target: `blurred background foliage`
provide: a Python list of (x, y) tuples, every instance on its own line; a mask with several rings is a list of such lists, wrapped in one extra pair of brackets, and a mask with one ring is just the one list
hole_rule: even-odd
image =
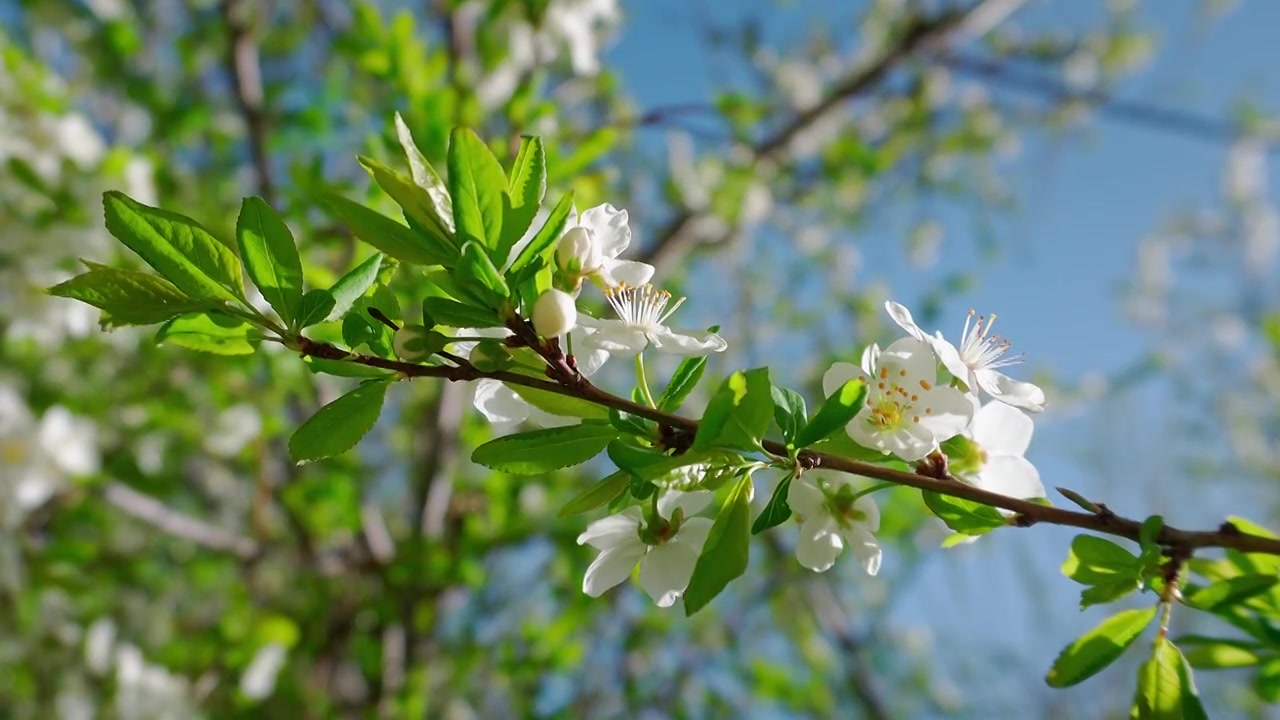
[[(78, 259), (127, 264), (102, 227), (100, 192), (109, 189), (185, 213), (229, 238), (241, 196), (257, 193), (285, 214), (301, 242), (310, 284), (322, 287), (369, 254), (319, 202), (335, 191), (395, 212), (354, 160), (356, 152), (398, 163), (391, 115), (401, 112), (426, 156), (441, 168), (450, 128), (471, 125), (508, 162), (522, 133), (545, 138), (553, 198), (571, 187), (582, 209), (605, 201), (630, 210), (642, 260), (656, 264), (663, 284), (690, 294), (688, 326), (721, 323), (732, 347), (713, 372), (769, 363), (777, 380), (809, 389), (832, 359), (850, 359), (887, 329), (879, 307), (890, 291), (921, 308), (928, 327), (978, 287), (1007, 282), (983, 269), (1018, 248), (1028, 190), (1005, 170), (1022, 149), (1038, 141), (1071, 151), (1102, 118), (1210, 142), (1224, 161), (1222, 191), (1167, 210), (1166, 220), (1131, 239), (1123, 293), (1110, 307), (1112, 333), (1142, 332), (1145, 348), (1128, 366), (1090, 374), (1040, 353), (1026, 373), (1056, 384), (1050, 415), (1085, 417), (1093, 431), (1055, 445), (1133, 507), (1214, 526), (1229, 509), (1274, 526), (1280, 390), (1280, 321), (1275, 294), (1276, 212), (1266, 176), (1278, 126), (1251, 98), (1190, 113), (1122, 101), (1114, 90), (1180, 44), (1160, 41), (1140, 4), (1017, 0), (692, 3), (607, 0), (23, 0), (0, 0), (0, 598), (0, 718), (379, 717), (1099, 717), (1127, 706), (1131, 672), (1053, 693), (1038, 678), (1078, 628), (1071, 589), (1053, 582), (1068, 536), (1037, 530), (1002, 533), (944, 556), (916, 493), (896, 489), (882, 498), (887, 563), (873, 580), (848, 563), (817, 577), (791, 561), (789, 529), (762, 537), (746, 578), (695, 619), (660, 611), (629, 585), (593, 601), (579, 589), (591, 553), (574, 544), (584, 519), (557, 519), (556, 510), (591, 478), (591, 466), (526, 482), (469, 464), (470, 449), (490, 436), (463, 386), (401, 384), (374, 434), (344, 458), (292, 467), (282, 445), (298, 422), (350, 385), (277, 351), (225, 359), (156, 344), (145, 328), (99, 332), (95, 309), (41, 293), (76, 270)], [(678, 38), (692, 38), (711, 83), (669, 77), (690, 101), (649, 107), (637, 99), (627, 80)], [(1200, 678), (1211, 708), (1262, 717), (1278, 689), (1249, 668)], [(1212, 32), (1229, 2), (1188, 3), (1197, 32)], [(1144, 459), (1104, 430), (1142, 418)], [(1226, 508), (1196, 514), (1158, 489), (1228, 500)], [(1097, 317), (1081, 316), (1065, 333), (1086, 356)], [(1022, 279), (1002, 301), (1011, 317), (1037, 281)], [(972, 262), (937, 265), (943, 243), (964, 245)], [(412, 275), (394, 276), (406, 308), (417, 299)], [(642, 37), (617, 54), (634, 17), (647, 17)], [(1109, 482), (1128, 473), (1165, 478), (1120, 488)], [(935, 566), (961, 562), (969, 591)], [(1053, 22), (1062, 4), (1091, 9)], [(1064, 462), (1041, 464), (1048, 485)]]

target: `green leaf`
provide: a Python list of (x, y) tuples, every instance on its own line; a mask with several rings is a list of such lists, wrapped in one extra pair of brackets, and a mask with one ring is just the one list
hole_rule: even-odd
[(1177, 647), (1164, 638), (1157, 638), (1151, 657), (1143, 663), (1138, 672), (1138, 684), (1130, 717), (1142, 720), (1200, 720), (1208, 717), (1199, 699), (1190, 671)]
[(338, 195), (326, 195), (323, 199), (324, 204), (344, 223), (357, 238), (383, 253), (404, 263), (425, 266), (436, 265), (453, 266), (458, 252), (444, 239), (426, 232), (419, 232), (361, 204)]
[(550, 255), (563, 234), (565, 226), (573, 209), (573, 192), (568, 192), (552, 210), (542, 227), (529, 243), (517, 256), (512, 262), (508, 272), (513, 276), (529, 265), (537, 258), (545, 254)]
[(447, 237), (452, 236), (452, 203), (446, 185), (434, 168), (418, 149), (409, 129), (397, 111), (395, 118), (397, 137), (405, 153), (410, 168), (412, 181), (425, 191), (433, 204), (434, 215), (442, 221), (448, 231)]
[(587, 419), (607, 420), (609, 416), (608, 409), (604, 407), (579, 398), (519, 385), (509, 385), (508, 387), (524, 400), (534, 407), (554, 415)]
[(1121, 579), (1114, 581), (1110, 581), (1086, 587), (1082, 592), (1079, 606), (1081, 610), (1094, 605), (1105, 604), (1113, 602), (1139, 589), (1140, 585), (1131, 579)]
[(558, 517), (562, 518), (585, 513), (607, 504), (627, 492), (631, 478), (630, 474), (620, 470), (605, 477), (572, 499), (560, 510)]
[(664, 485), (671, 474), (690, 465), (705, 464), (715, 467), (737, 467), (742, 464), (740, 456), (736, 452), (715, 448), (693, 449), (679, 455), (667, 457), (657, 462), (632, 469), (645, 480)]
[(155, 337), (156, 343), (167, 343), (198, 351), (222, 355), (239, 355), (254, 353), (257, 339), (251, 336), (252, 326), (239, 318), (215, 311), (206, 312), (185, 314), (171, 319), (160, 328)]
[(244, 198), (236, 226), (236, 235), (241, 259), (250, 278), (287, 326), (293, 327), (300, 309), (303, 283), (302, 267), (295, 241), (287, 225), (271, 206), (259, 197)]
[(297, 325), (299, 329), (305, 328), (325, 321), (331, 315), (336, 302), (333, 296), (328, 290), (318, 289), (312, 289), (304, 294), (301, 300)]
[(1280, 658), (1272, 658), (1267, 661), (1259, 668), (1255, 683), (1256, 690), (1261, 698), (1268, 703), (1275, 703), (1280, 701)]
[(377, 279), (384, 257), (383, 253), (376, 253), (339, 278), (328, 291), (334, 300), (334, 305), (325, 318), (326, 322), (340, 319), (348, 313), (357, 300), (363, 297)]
[(475, 307), (448, 298), (428, 297), (422, 301), (422, 307), (436, 323), (447, 327), (462, 328), (475, 328), (502, 327), (503, 323), (494, 311)]
[(711, 528), (684, 595), (686, 617), (690, 616), (708, 604), (733, 580), (744, 573), (748, 564), (751, 520), (750, 513), (750, 500), (752, 489), (751, 475), (744, 475), (733, 488), (719, 512)]
[[(790, 518), (792, 514), (788, 501), (788, 494), (794, 475), (789, 473), (778, 482), (767, 505), (757, 517), (751, 528), (751, 533), (754, 535), (781, 524)], [(802, 411), (799, 417), (804, 417)]]
[(670, 461), (670, 457), (656, 451), (637, 447), (618, 438), (610, 443), (607, 449), (609, 458), (621, 470), (646, 480), (652, 479), (644, 474), (644, 469), (657, 463)]
[(545, 154), (540, 137), (524, 136), (511, 171), (504, 207), (500, 241), (493, 256), (505, 262), (514, 246), (529, 228), (537, 213), (546, 190), (546, 173)]
[(393, 371), (372, 367), (358, 363), (327, 359), (308, 356), (304, 360), (311, 372), (327, 374), (342, 377), (371, 378), (388, 378), (394, 375)]
[(923, 499), (930, 510), (954, 531), (967, 535), (981, 535), (1006, 525), (1007, 521), (995, 508), (972, 501), (928, 491), (922, 491)]
[(500, 163), (479, 137), (470, 129), (458, 127), (451, 132), (447, 159), (456, 233), (462, 244), (472, 241), (492, 254), (491, 258), (505, 263), (506, 255), (497, 253), (502, 237), (503, 201), (507, 180)]
[(509, 297), (510, 291), (501, 274), (483, 248), (471, 240), (463, 245), (458, 265), (455, 271), (457, 278), (473, 288), (486, 290), (485, 298), (491, 307), (496, 308)]
[(851, 379), (845, 383), (830, 396), (826, 400), (806, 426), (799, 433), (795, 441), (797, 449), (807, 447), (826, 438), (847, 425), (863, 406), (867, 392), (866, 384), (860, 379)]
[(1213, 612), (1239, 604), (1272, 590), (1280, 579), (1273, 575), (1242, 575), (1217, 581), (1190, 594), (1186, 599), (1187, 604), (1204, 611)]
[(679, 409), (683, 402), (696, 387), (704, 373), (707, 361), (707, 356), (687, 357), (679, 363), (667, 386), (657, 400), (658, 409), (664, 412), (671, 413)]
[(117, 269), (99, 265), (91, 265), (91, 270), (48, 289), (50, 295), (74, 299), (105, 311), (104, 324), (119, 325), (145, 325), (159, 323), (181, 314), (213, 308), (222, 303), (214, 300), (190, 298), (169, 281), (158, 275), (140, 271)]
[(806, 404), (803, 397), (798, 393), (790, 389), (775, 385), (770, 389), (774, 407), (774, 420), (781, 431), (786, 444), (791, 444), (795, 441), (798, 431), (805, 426), (807, 414)]
[(107, 191), (103, 197), (106, 226), (109, 232), (190, 297), (237, 301), (244, 301), (240, 262), (234, 252), (194, 221), (181, 215), (142, 204), (117, 191)]
[(768, 428), (772, 415), (773, 402), (767, 367), (745, 371), (737, 371), (725, 380), (708, 405), (696, 434), (692, 447), (698, 449), (719, 446), (750, 450), (755, 449)]
[(1093, 585), (1113, 583), (1120, 581), (1140, 582), (1142, 567), (1137, 557), (1124, 548), (1106, 539), (1089, 535), (1077, 535), (1072, 542), (1069, 555), (1061, 568), (1063, 574), (1079, 583)]
[(302, 463), (345, 453), (357, 444), (359, 440), (373, 428), (381, 412), (388, 384), (380, 381), (367, 382), (323, 407), (303, 424), (291, 437), (289, 443), (289, 455), (297, 462)]
[(621, 432), (644, 438), (652, 439), (656, 437), (656, 425), (647, 419), (614, 409), (610, 407), (609, 416), (611, 424)]
[(514, 474), (538, 474), (583, 463), (599, 454), (617, 435), (617, 431), (607, 424), (585, 423), (580, 425), (544, 429), (502, 437), (479, 446), (472, 454), (471, 461), (489, 468)]
[[(438, 211), (438, 204), (429, 192), (418, 185), (410, 178), (368, 157), (358, 155), (358, 161), (374, 179), (375, 183), (401, 207), (406, 218), (423, 230), (425, 234), (435, 240), (437, 247), (446, 252), (457, 249), (461, 244), (450, 229), (450, 225)], [(394, 253), (378, 247), (394, 257)]]
[(1193, 667), (1199, 669), (1222, 669), (1253, 666), (1259, 664), (1264, 659), (1259, 653), (1263, 646), (1245, 641), (1197, 636), (1184, 636), (1177, 639), (1177, 643), (1184, 648), (1184, 659)]
[(1045, 678), (1050, 687), (1062, 688), (1076, 685), (1104, 669), (1121, 656), (1154, 619), (1158, 608), (1154, 606), (1149, 608), (1123, 610), (1111, 616), (1094, 628), (1078, 638), (1062, 650)]

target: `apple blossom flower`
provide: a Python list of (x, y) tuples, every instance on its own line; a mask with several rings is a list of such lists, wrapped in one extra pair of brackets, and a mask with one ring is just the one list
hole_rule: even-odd
[(1035, 384), (1014, 380), (997, 369), (1021, 362), (1022, 356), (1003, 357), (1012, 343), (997, 334), (989, 334), (997, 316), (979, 317), (974, 324), (975, 312), (970, 310), (966, 319), (958, 348), (943, 338), (940, 331), (931, 336), (916, 325), (909, 311), (903, 305), (887, 300), (885, 306), (890, 317), (913, 338), (929, 344), (948, 371), (967, 385), (970, 391), (976, 393), (979, 388), (999, 401), (1034, 412), (1040, 412), (1044, 409), (1045, 397), (1043, 391)]
[[(951, 472), (957, 479), (985, 490), (1018, 499), (1043, 498), (1046, 494), (1037, 469), (1024, 456), (1034, 430), (1032, 419), (1023, 411), (1000, 402), (990, 402), (976, 411), (971, 425), (963, 434), (971, 443), (973, 452), (951, 464)], [(1000, 510), (1007, 515), (1011, 511)]]
[(547, 338), (559, 337), (572, 330), (577, 324), (578, 314), (574, 298), (566, 292), (552, 288), (543, 292), (536, 300), (532, 312), (532, 324), (540, 336)]
[(655, 270), (653, 266), (637, 261), (621, 260), (617, 257), (629, 247), (632, 235), (628, 222), (628, 213), (609, 204), (604, 204), (585, 211), (572, 220), (562, 236), (556, 251), (557, 264), (561, 271), (578, 279), (588, 277), (598, 279), (606, 288), (624, 284), (635, 286), (645, 285), (652, 277)]
[(638, 562), (640, 569), (637, 583), (661, 607), (670, 607), (684, 593), (713, 522), (710, 518), (689, 517), (705, 508), (712, 501), (713, 493), (707, 491), (685, 492), (666, 489), (659, 497), (657, 503), (658, 520), (647, 525), (640, 507), (633, 507), (591, 523), (577, 539), (579, 545), (588, 544), (601, 551), (588, 568), (583, 580), (583, 591), (591, 597), (597, 597), (626, 580)]
[(852, 551), (868, 574), (875, 576), (880, 568), (882, 553), (874, 534), (879, 529), (880, 517), (878, 507), (868, 494), (856, 498), (851, 476), (814, 469), (794, 478), (788, 490), (788, 502), (800, 524), (798, 544), (796, 550), (797, 560), (805, 567), (816, 572), (822, 572), (832, 567), (839, 554), (847, 547)]
[(961, 433), (969, 424), (974, 412), (972, 403), (956, 388), (936, 385), (936, 362), (929, 344), (913, 338), (901, 338), (881, 351), (874, 345), (863, 353), (861, 368), (850, 363), (836, 362), (823, 376), (823, 389), (829, 396), (850, 379), (860, 378), (867, 383), (868, 390), (864, 406), (846, 427), (849, 436), (860, 445), (890, 453), (908, 461), (921, 459), (937, 448), (940, 442)]
[(682, 297), (667, 309), (672, 294), (663, 290), (658, 290), (647, 284), (636, 286), (621, 284), (605, 291), (606, 299), (618, 316), (619, 320), (602, 320), (584, 316), (579, 319), (580, 324), (595, 330), (587, 339), (592, 347), (605, 350), (614, 355), (625, 357), (634, 356), (651, 345), (661, 352), (687, 356), (697, 356), (725, 350), (728, 344), (716, 333), (705, 333), (700, 337), (673, 330), (662, 324), (684, 302)]
[(38, 420), (16, 389), (10, 386), (0, 385), (0, 465), (7, 469), (0, 479), (0, 528), (14, 526), (31, 510), (43, 504), (64, 485), (68, 477), (80, 477), (96, 473), (100, 466), (96, 426), (90, 421), (76, 416), (61, 406), (50, 407)]

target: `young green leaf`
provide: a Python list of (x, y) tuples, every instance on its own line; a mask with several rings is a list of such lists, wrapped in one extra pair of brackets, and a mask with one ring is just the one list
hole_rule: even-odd
[(342, 454), (351, 449), (375, 424), (381, 412), (388, 384), (380, 381), (369, 381), (326, 405), (310, 418), (294, 433), (289, 442), (289, 452), (292, 459), (300, 463)]
[(323, 322), (331, 315), (336, 303), (334, 297), (328, 290), (318, 289), (312, 289), (304, 294), (301, 301), (297, 326), (301, 329)]
[(147, 272), (117, 269), (99, 265), (91, 265), (91, 270), (48, 289), (50, 295), (78, 300), (104, 311), (103, 322), (110, 325), (146, 325), (162, 322), (182, 313), (211, 309), (219, 305), (220, 301), (189, 297), (163, 277)]
[(250, 278), (261, 292), (264, 298), (284, 322), (286, 326), (293, 327), (299, 313), (303, 291), (303, 279), (301, 263), (295, 241), (287, 225), (274, 209), (261, 198), (251, 197), (244, 199), (236, 224), (236, 235), (241, 259)]
[(536, 408), (557, 416), (590, 419), (607, 420), (609, 416), (608, 411), (605, 407), (578, 398), (529, 387), (513, 385), (509, 387), (521, 398)]
[(368, 157), (359, 156), (358, 161), (372, 177), (377, 185), (401, 207), (406, 218), (416, 224), (430, 236), (437, 239), (443, 247), (455, 251), (461, 244), (450, 229), (450, 225), (439, 213), (436, 201), (428, 191), (419, 186), (410, 178)]
[(1149, 608), (1123, 610), (1111, 616), (1094, 628), (1078, 638), (1062, 650), (1045, 678), (1050, 687), (1061, 688), (1072, 686), (1081, 682), (1104, 669), (1121, 656), (1154, 619), (1158, 608), (1154, 606)]
[(1139, 589), (1140, 585), (1131, 579), (1119, 579), (1119, 580), (1104, 582), (1088, 586), (1082, 591), (1079, 606), (1081, 610), (1094, 605), (1111, 603)]
[(629, 487), (631, 479), (630, 474), (620, 470), (605, 477), (572, 499), (560, 510), (558, 517), (564, 518), (579, 514), (585, 513), (607, 504), (626, 493)]
[(499, 162), (480, 138), (470, 129), (458, 127), (451, 132), (447, 158), (456, 232), (460, 243), (473, 242), (492, 254), (492, 258), (505, 262), (506, 257), (496, 253), (501, 241), (504, 204), (503, 199), (507, 186), (507, 179)]
[(680, 362), (666, 387), (657, 400), (658, 409), (664, 412), (671, 413), (679, 409), (683, 402), (696, 387), (704, 373), (707, 361), (707, 356), (687, 357)]
[(752, 490), (751, 476), (744, 474), (730, 492), (719, 512), (710, 530), (684, 595), (686, 616), (690, 616), (705, 606), (721, 592), (731, 581), (744, 573), (747, 567), (750, 541), (750, 501)]
[(757, 517), (752, 526), (751, 531), (753, 535), (781, 524), (790, 518), (792, 513), (788, 500), (788, 494), (794, 475), (789, 473), (783, 477), (775, 488), (767, 505)]
[(433, 265), (454, 266), (458, 252), (442, 237), (427, 231), (418, 231), (349, 199), (338, 195), (326, 195), (322, 200), (334, 215), (345, 224), (355, 236), (367, 244), (391, 257), (408, 264), (429, 266)]
[(479, 446), (472, 454), (471, 461), (489, 468), (514, 474), (538, 474), (583, 463), (599, 454), (617, 435), (617, 431), (609, 425), (592, 423), (565, 427), (550, 428), (501, 437)]
[(1213, 612), (1240, 604), (1254, 597), (1271, 591), (1280, 579), (1273, 575), (1242, 575), (1217, 581), (1192, 593), (1186, 597), (1187, 604), (1204, 611)]
[(524, 136), (510, 174), (508, 188), (504, 198), (501, 237), (493, 256), (505, 262), (514, 246), (529, 228), (537, 213), (546, 190), (545, 155), (542, 143), (538, 137)]
[(656, 427), (652, 422), (644, 418), (610, 408), (609, 413), (610, 423), (621, 432), (644, 438), (653, 439), (656, 435), (655, 431)]
[(190, 297), (244, 302), (240, 262), (234, 252), (194, 221), (181, 215), (142, 204), (117, 191), (107, 191), (103, 197), (106, 225), (109, 232)]
[(467, 305), (451, 299), (438, 297), (426, 297), (422, 303), (422, 307), (436, 323), (447, 327), (462, 328), (477, 328), (500, 327), (504, 324), (494, 311)]
[(970, 535), (981, 535), (1008, 524), (1006, 520), (995, 508), (972, 501), (923, 490), (922, 495), (927, 507), (950, 528), (961, 534)]
[(446, 185), (434, 168), (419, 150), (408, 127), (397, 111), (395, 118), (397, 137), (405, 153), (410, 169), (413, 182), (425, 191), (433, 203), (435, 216), (439, 218), (451, 235), (453, 231), (452, 203)]
[(1165, 638), (1158, 638), (1154, 646), (1153, 655), (1139, 668), (1138, 683), (1130, 716), (1142, 720), (1207, 720), (1207, 715), (1199, 699), (1190, 670), (1177, 647)]
[(1123, 580), (1139, 583), (1142, 567), (1137, 557), (1124, 548), (1106, 539), (1089, 535), (1077, 535), (1073, 540), (1068, 558), (1061, 567), (1062, 573), (1068, 577), (1080, 583), (1094, 585), (1110, 583)]
[(166, 322), (158, 331), (155, 337), (156, 343), (169, 343), (189, 349), (221, 355), (240, 355), (254, 353), (259, 338), (253, 336), (254, 328), (243, 320), (217, 311), (183, 314)]
[(508, 273), (514, 276), (540, 256), (551, 254), (562, 235), (573, 209), (573, 192), (569, 191), (552, 210), (541, 228), (511, 263)]
[(670, 461), (670, 457), (654, 451), (641, 448), (619, 439), (609, 443), (607, 450), (609, 458), (620, 470), (647, 480), (652, 480), (642, 471), (646, 468), (657, 463)]
[(698, 449), (719, 446), (750, 450), (755, 449), (767, 429), (772, 416), (773, 402), (767, 367), (736, 372), (726, 379), (709, 403), (696, 434), (692, 447)]
[(806, 424), (807, 410), (804, 398), (798, 393), (792, 390), (774, 385), (771, 390), (774, 409), (774, 419), (780, 430), (786, 443), (791, 444), (795, 441), (797, 434)]
[(1220, 669), (1255, 666), (1263, 660), (1264, 645), (1247, 641), (1190, 635), (1177, 638), (1177, 644), (1184, 649), (1184, 658), (1191, 667), (1199, 669)]
[(340, 278), (328, 291), (334, 300), (334, 306), (325, 318), (326, 322), (340, 319), (348, 313), (359, 298), (361, 298), (376, 281), (381, 268), (384, 255), (376, 252)]
[(472, 241), (468, 241), (462, 246), (461, 255), (455, 273), (459, 279), (474, 289), (481, 289), (485, 292), (484, 296), (489, 306), (495, 308), (510, 296), (510, 290), (501, 274), (483, 248)]
[(863, 406), (867, 392), (866, 384), (860, 379), (851, 379), (845, 383), (830, 396), (826, 400), (814, 416), (797, 435), (795, 442), (797, 448), (804, 448), (819, 442), (847, 425)]

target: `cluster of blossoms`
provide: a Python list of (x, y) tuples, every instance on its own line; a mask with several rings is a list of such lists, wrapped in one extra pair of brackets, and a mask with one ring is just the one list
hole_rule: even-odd
[[(1029, 413), (1043, 410), (1044, 394), (1037, 386), (1007, 377), (1001, 369), (1022, 359), (1006, 356), (1010, 343), (991, 331), (995, 318), (968, 317), (958, 345), (921, 329), (904, 306), (888, 301), (886, 312), (908, 335), (882, 349), (875, 344), (865, 349), (859, 365), (837, 362), (823, 376), (824, 391), (830, 396), (851, 379), (861, 379), (867, 387), (864, 403), (845, 429), (855, 443), (901, 461), (917, 462), (938, 454), (946, 456), (951, 473), (959, 480), (996, 493), (1021, 499), (1045, 496), (1036, 468), (1023, 457), (1033, 431)], [(591, 376), (611, 357), (638, 357), (648, 349), (683, 356), (703, 356), (726, 349), (726, 342), (714, 332), (696, 333), (673, 330), (665, 324), (682, 301), (651, 285), (653, 266), (619, 258), (632, 241), (626, 211), (603, 205), (573, 216), (557, 245), (555, 286), (538, 297), (530, 313), (534, 329), (543, 337), (565, 339), (583, 376)], [(585, 573), (583, 591), (594, 597), (624, 582), (639, 565), (638, 585), (661, 607), (671, 607), (685, 591), (713, 521), (696, 515), (711, 505), (714, 493), (697, 487), (707, 465), (691, 465), (676, 472), (682, 477), (661, 483), (647, 510), (633, 506), (590, 524), (577, 540), (600, 551)], [(876, 488), (859, 490), (855, 477), (819, 470), (793, 470), (786, 500), (799, 524), (796, 553), (799, 563), (816, 572), (826, 571), (847, 547), (870, 575), (879, 572), (882, 551), (876, 539), (881, 513), (869, 493)], [(577, 418), (557, 416), (531, 405), (498, 380), (480, 380), (476, 389), (474, 404), (494, 425), (506, 431), (525, 421), (545, 427), (574, 423)], [(578, 310), (578, 299), (586, 280), (599, 288), (616, 318), (596, 318)], [(467, 331), (461, 334), (503, 338), (509, 330)], [(475, 342), (458, 342), (453, 348), (464, 355), (474, 351)]]

